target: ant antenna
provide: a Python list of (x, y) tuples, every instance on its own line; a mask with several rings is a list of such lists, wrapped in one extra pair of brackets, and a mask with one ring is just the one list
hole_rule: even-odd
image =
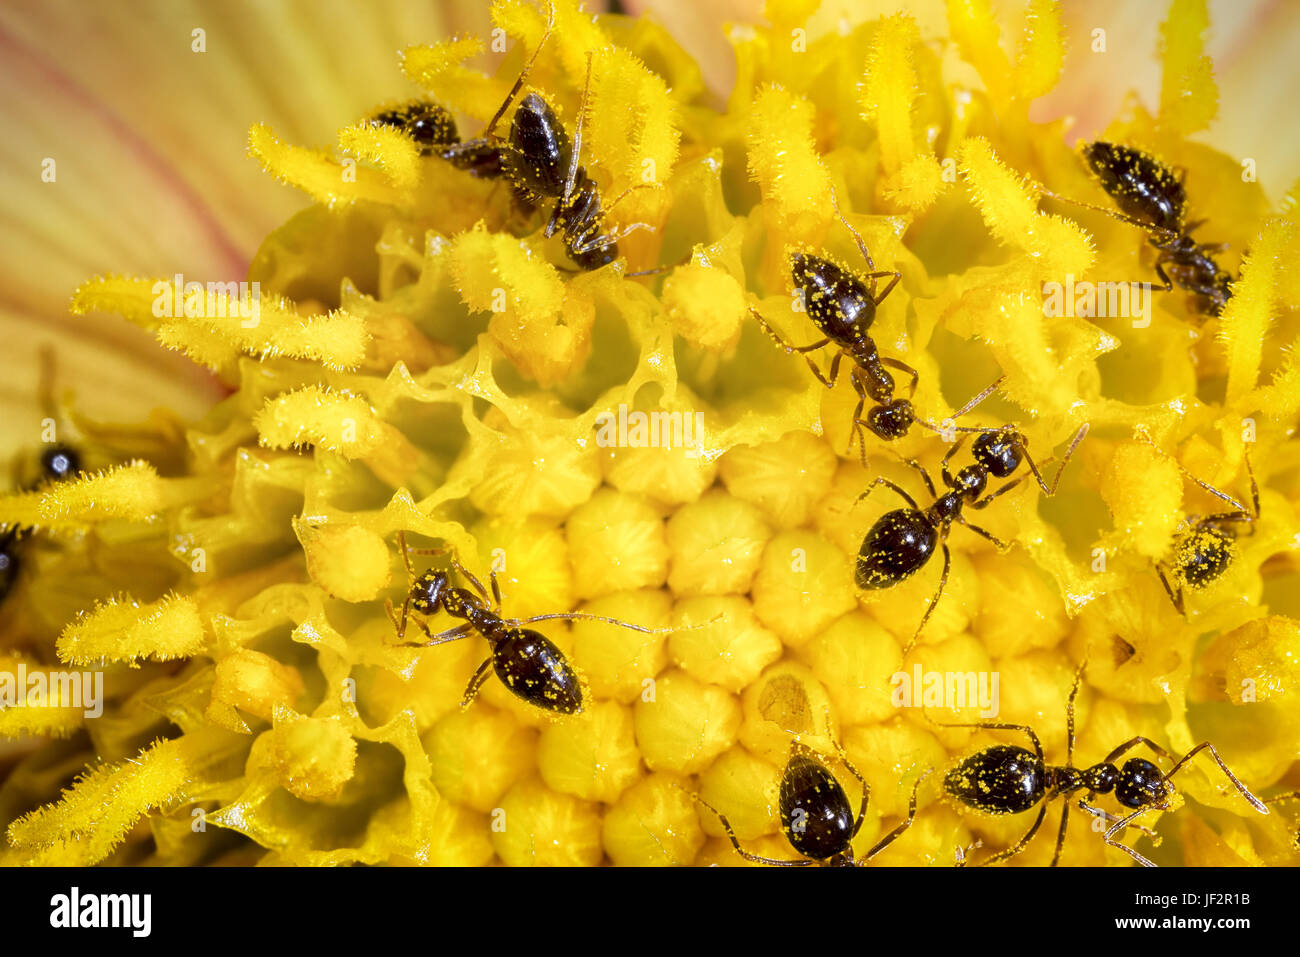
[(1040, 184), (1034, 184), (1038, 193), (1042, 196), (1064, 203), (1090, 209), (1101, 213), (1150, 233), (1162, 234), (1166, 239), (1177, 239), (1178, 232), (1137, 219), (1109, 208), (1083, 201), (1063, 196), (1052, 191)]
[[(872, 297), (877, 306), (884, 300), (901, 279), (901, 273), (895, 270), (877, 271), (865, 241), (855, 227), (849, 222), (840, 209), (833, 185), (830, 189), (831, 203), (837, 217), (845, 227), (853, 236), (857, 245), (869, 268), (867, 278), (872, 280)], [(893, 276), (892, 280), (880, 294), (875, 294), (875, 279), (883, 276)]]
[[(1160, 447), (1152, 438), (1144, 426), (1139, 426), (1135, 431), (1136, 438), (1149, 445), (1166, 458), (1173, 462), (1184, 476), (1207, 492), (1217, 497), (1245, 515), (1253, 514), (1244, 504), (1193, 475), (1177, 458)], [(1253, 516), (1258, 518), (1258, 488), (1247, 448), (1243, 448), (1243, 456), (1251, 482), (1255, 510)]]
[(522, 88), (526, 78), (532, 69), (540, 53), (553, 29), (555, 20), (555, 7), (554, 0), (548, 0), (548, 18), (546, 27), (542, 37), (532, 55), (526, 63), (510, 92), (485, 129), (483, 137), (491, 136), (493, 131), (507, 111), (511, 104)]
[(1054, 495), (1064, 470), (1079, 445), (1086, 436), (1090, 428), (1090, 423), (1085, 422), (1077, 431), (1061, 462), (1050, 488), (1046, 485), (1038, 468), (1026, 449), (1024, 454), (1027, 462), (1041, 489), (1049, 496)]
[[(961, 408), (948, 417), (949, 420), (955, 420), (970, 412), (997, 389), (1006, 378), (1005, 373), (971, 399)], [(935, 425), (919, 417), (914, 420), (924, 427), (941, 434), (948, 432), (969, 432), (967, 433), (997, 431), (997, 428), (983, 427), (959, 427), (954, 425), (950, 428), (945, 428), (940, 425)]]

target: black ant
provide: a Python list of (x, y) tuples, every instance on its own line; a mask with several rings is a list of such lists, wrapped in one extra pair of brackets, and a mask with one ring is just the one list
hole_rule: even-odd
[[(862, 277), (830, 260), (799, 251), (790, 255), (791, 274), (795, 289), (801, 290), (807, 314), (825, 338), (803, 348), (789, 343), (751, 306), (750, 312), (767, 334), (788, 353), (802, 353), (816, 378), (829, 389), (838, 381), (841, 361), (847, 356), (853, 364), (849, 378), (858, 396), (849, 448), (851, 452), (854, 437), (858, 440), (863, 467), (867, 466), (864, 427), (886, 442), (904, 437), (915, 422), (939, 433), (946, 430), (918, 417), (910, 398), (895, 398), (895, 381), (885, 366), (904, 372), (910, 377), (909, 396), (914, 394), (919, 376), (915, 369), (898, 360), (880, 356), (869, 330), (875, 318), (876, 310), (901, 279), (899, 271), (877, 270), (864, 239), (843, 215), (832, 192), (832, 204), (841, 222), (852, 235), (870, 271)], [(824, 374), (807, 354), (832, 345), (839, 349), (831, 362), (828, 374)], [(974, 408), (1001, 383), (1001, 377), (951, 416), (957, 419)], [(877, 292), (876, 279), (893, 277), (882, 291)], [(861, 416), (868, 400), (874, 402), (865, 419)]]
[[(857, 501), (868, 497), (877, 485), (886, 485), (904, 499), (909, 507), (889, 511), (878, 519), (864, 537), (856, 562), (855, 580), (859, 588), (870, 590), (888, 589), (902, 582), (926, 565), (938, 547), (942, 548), (944, 563), (938, 588), (903, 654), (911, 650), (942, 595), (950, 572), (951, 557), (946, 541), (953, 522), (960, 523), (1004, 551), (1011, 547), (984, 529), (965, 520), (962, 513), (965, 506), (981, 510), (1024, 480), (1031, 473), (1046, 496), (1054, 494), (1066, 465), (1089, 428), (1086, 422), (1076, 433), (1049, 488), (1027, 450), (1028, 438), (1013, 427), (963, 430), (981, 432), (971, 445), (975, 463), (962, 468), (953, 477), (947, 465), (965, 441), (965, 436), (952, 445), (941, 461), (941, 476), (947, 491), (940, 496), (927, 470), (913, 459), (905, 463), (920, 473), (934, 502), (924, 511), (906, 491), (890, 480), (879, 475)], [(1024, 462), (1031, 469), (982, 498), (989, 476), (1008, 479)]]
[(892, 843), (911, 826), (916, 814), (917, 792), (930, 771), (924, 772), (914, 785), (906, 818), (860, 858), (855, 858), (851, 843), (863, 825), (868, 805), (870, 786), (848, 759), (838, 742), (834, 742), (842, 762), (864, 788), (856, 821), (847, 794), (832, 773), (811, 749), (794, 740), (781, 780), (779, 792), (779, 810), (783, 831), (789, 843), (804, 858), (799, 860), (781, 860), (763, 857), (744, 851), (725, 815), (696, 795), (695, 799), (718, 817), (737, 853), (749, 862), (774, 866), (862, 866)]
[(558, 201), (543, 231), (547, 239), (559, 231), (568, 255), (582, 270), (595, 270), (619, 258), (618, 241), (635, 230), (650, 228), (646, 223), (633, 223), (616, 232), (602, 232), (604, 217), (631, 191), (648, 185), (630, 187), (607, 208), (602, 208), (600, 190), (579, 162), (586, 105), (590, 89), (592, 59), (589, 53), (586, 82), (572, 144), (554, 109), (539, 93), (525, 95), (513, 117), (508, 136), (503, 139), (493, 132), (518, 95), (554, 25), (555, 11), (551, 2), (547, 26), (539, 44), (480, 138), (449, 144), (440, 155), (454, 165), (485, 177), (504, 176), (513, 186), (517, 196), (528, 207), (549, 199)]
[(451, 554), (450, 565), (475, 591), (454, 586), (449, 572), (431, 569), (416, 577), (410, 561), (410, 554), (440, 555), (449, 553), (449, 548), (419, 549), (407, 547), (404, 531), (396, 534), (410, 582), (399, 618), (390, 599), (385, 606), (400, 641), (404, 640), (408, 618), (412, 609), (427, 618), (441, 611), (466, 623), (434, 635), (424, 620), (412, 619), (430, 640), (426, 642), (404, 642), (418, 647), (432, 647), (477, 633), (489, 643), (492, 654), (477, 668), (466, 689), (461, 707), (470, 705), (493, 670), (510, 691), (525, 702), (554, 713), (569, 715), (583, 711), (583, 690), (581, 678), (560, 649), (543, 634), (520, 626), (545, 620), (581, 620), (602, 622), (649, 634), (661, 634), (675, 629), (651, 629), (602, 616), (575, 612), (539, 615), (521, 619), (501, 617), (502, 598), (495, 571), (490, 574), (491, 600), (482, 583)]
[(1043, 193), (1055, 199), (1094, 209), (1144, 230), (1153, 246), (1160, 251), (1154, 267), (1167, 293), (1176, 285), (1191, 294), (1193, 313), (1218, 317), (1231, 296), (1232, 276), (1221, 268), (1210, 255), (1226, 248), (1224, 244), (1199, 244), (1190, 235), (1204, 220), (1186, 224), (1187, 204), (1183, 172), (1175, 173), (1150, 154), (1125, 145), (1096, 141), (1082, 147), (1083, 157), (1104, 191), (1117, 203), (1123, 213), (1059, 196), (1044, 189)]
[[(1226, 766), (1211, 743), (1203, 741), (1178, 760), (1167, 774), (1149, 760), (1133, 757), (1117, 768), (1115, 762), (1126, 752), (1143, 743), (1160, 757), (1172, 761), (1174, 756), (1145, 737), (1137, 736), (1117, 747), (1099, 763), (1087, 769), (1072, 765), (1075, 740), (1074, 706), (1085, 667), (1079, 667), (1067, 703), (1067, 762), (1061, 766), (1047, 765), (1038, 735), (1027, 725), (982, 722), (971, 724), (937, 724), (944, 727), (1023, 731), (1030, 739), (1034, 751), (1012, 745), (994, 745), (969, 756), (945, 775), (944, 791), (962, 804), (977, 811), (997, 815), (1019, 814), (1041, 804), (1033, 825), (1017, 843), (979, 863), (982, 867), (1008, 859), (1023, 851), (1042, 825), (1049, 803), (1057, 797), (1065, 797), (1052, 866), (1058, 865), (1066, 835), (1072, 794), (1087, 789), (1087, 797), (1078, 799), (1078, 807), (1110, 824), (1104, 835), (1105, 844), (1122, 849), (1141, 865), (1151, 867), (1155, 864), (1114, 837), (1129, 825), (1154, 838), (1154, 832), (1133, 822), (1138, 816), (1153, 810), (1170, 810), (1174, 790), (1170, 780), (1197, 754), (1206, 749), (1234, 786), (1261, 814), (1269, 811)], [(1111, 793), (1130, 812), (1120, 818), (1090, 804), (1097, 794)]]
[[(1172, 568), (1157, 562), (1157, 572), (1166, 592), (1179, 614), (1185, 614), (1184, 588), (1200, 589), (1220, 578), (1232, 564), (1236, 554), (1237, 523), (1251, 525), (1258, 520), (1260, 512), (1258, 485), (1247, 452), (1242, 453), (1250, 480), (1252, 509), (1194, 476), (1175, 458), (1168, 456), (1186, 477), (1208, 492), (1230, 505), (1233, 511), (1210, 514), (1194, 520), (1184, 519), (1174, 539)], [(1139, 431), (1138, 438), (1165, 454), (1145, 432)]]
[[(76, 449), (64, 443), (47, 445), (39, 457), (40, 476), (31, 488), (39, 488), (45, 484), (64, 481), (81, 472), (81, 456)], [(0, 601), (5, 598), (17, 582), (21, 569), (19, 537), (24, 529), (18, 526), (8, 527), (0, 526)], [(55, 403), (53, 399), (54, 357), (52, 349), (47, 345), (40, 352), (42, 370), (39, 391), (47, 417), (53, 420)]]
[(415, 142), (421, 155), (429, 155), (461, 142), (454, 117), (442, 106), (427, 98), (420, 98), (376, 113), (369, 119), (372, 125), (394, 127), (411, 137)]

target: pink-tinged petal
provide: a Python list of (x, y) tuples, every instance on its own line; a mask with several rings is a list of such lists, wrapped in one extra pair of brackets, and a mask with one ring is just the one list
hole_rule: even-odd
[[(264, 120), (297, 142), (329, 144), (337, 130), (383, 101), (416, 94), (400, 73), (397, 51), (407, 43), (488, 27), (487, 4), (378, 0), (361, 5), (343, 0), (294, 0), (282, 3), (146, 0), (124, 5), (90, 5), (74, 0), (21, 0), (0, 7), (0, 97), (6, 105), (5, 135), (0, 146), (0, 335), (7, 337), (5, 386), (0, 395), (0, 419), (17, 434), (0, 436), (0, 456), (20, 445), (30, 447), (40, 416), (35, 392), (37, 350), (44, 342), (56, 346), (59, 386), (76, 386), (78, 405), (103, 418), (137, 419), (159, 404), (191, 416), (206, 408), (222, 390), (187, 359), (159, 348), (148, 335), (114, 317), (73, 318), (67, 311), (72, 290), (92, 275), (110, 272), (216, 281), (239, 280), (264, 236), (305, 204), (302, 195), (271, 180), (245, 155), (249, 125)], [(56, 181), (42, 182), (42, 162), (54, 159)], [(203, 29), (205, 52), (192, 51), (195, 29)]]

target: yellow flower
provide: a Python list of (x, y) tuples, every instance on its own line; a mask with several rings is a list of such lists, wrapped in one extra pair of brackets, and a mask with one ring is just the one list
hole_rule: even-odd
[[(951, 0), (943, 17), (850, 18), (833, 2), (769, 0), (762, 25), (729, 30), (737, 78), (722, 109), (699, 65), (651, 18), (597, 17), (560, 0), (548, 35), (545, 3), (497, 0), (488, 22), (403, 24), (392, 85), (373, 89), (263, 48), (251, 73), (225, 62), (246, 42), (235, 30), (184, 23), (186, 70), (215, 71), (225, 84), (275, 83), (279, 109), (196, 122), (193, 100), (167, 99), (139, 121), (199, 154), (180, 176), (159, 175), (137, 223), (201, 249), (183, 268), (112, 231), (97, 240), (73, 213), (112, 190), (62, 155), (51, 189), (76, 181), (63, 232), (115, 252), (63, 250), (53, 284), (75, 271), (74, 320), (112, 312), (212, 373), (228, 394), (209, 409), (192, 390), (138, 386), (177, 413), (127, 431), (97, 424), (113, 403), (71, 417), (87, 472), (0, 497), (0, 521), (25, 527), (23, 572), (4, 606), (26, 655), (5, 652), (5, 673), (102, 672), (103, 716), (76, 709), (70, 690), (0, 708), (0, 735), (62, 735), (13, 768), (4, 787), (47, 800), (7, 824), (3, 863), (706, 864), (738, 861), (709, 802), (753, 853), (792, 858), (775, 799), (793, 739), (823, 753), (856, 802), (859, 787), (835, 756), (834, 739), (872, 787), (868, 816), (852, 847), (862, 855), (920, 801), (915, 823), (878, 861), (948, 866), (962, 847), (1012, 847), (1031, 816), (984, 817), (943, 796), (946, 768), (984, 746), (1025, 737), (944, 725), (987, 717), (1036, 729), (1053, 763), (1065, 761), (1065, 701), (1084, 661), (1075, 762), (1085, 767), (1138, 734), (1180, 754), (1209, 738), (1255, 794), (1295, 786), (1296, 480), (1291, 424), (1300, 408), (1297, 367), (1294, 191), (1274, 204), (1238, 161), (1191, 139), (1227, 107), (1204, 51), (1204, 4), (1177, 0), (1162, 30), (1159, 108), (1132, 106), (1103, 131), (1185, 170), (1190, 205), (1237, 278), (1223, 315), (1203, 322), (1179, 293), (1157, 293), (1141, 317), (1051, 308), (1048, 289), (1147, 276), (1140, 230), (1046, 194), (1111, 207), (1054, 123), (1036, 112), (1088, 38), (1053, 3), (1030, 0), (1007, 43), (986, 2)], [(1017, 423), (1049, 482), (1072, 436), (1088, 435), (1050, 499), (1028, 480), (978, 515), (1007, 551), (954, 526), (950, 577), (937, 605), (938, 561), (888, 590), (857, 588), (853, 561), (868, 529), (893, 503), (881, 477), (930, 503), (906, 457), (939, 474), (951, 412), (997, 380), (970, 423)], [(401, 75), (454, 114), (462, 139), (477, 135), (535, 52), (525, 89), (543, 95), (574, 135), (625, 264), (575, 270), (573, 222), (545, 237), (553, 200), (534, 211), (500, 181), (472, 177), (397, 128), (366, 119), (398, 102)], [(882, 355), (916, 368), (918, 424), (901, 440), (851, 449), (857, 395), (846, 372), (830, 390), (768, 334), (802, 345), (817, 338), (789, 267), (794, 252), (866, 274), (858, 234), (889, 291), (869, 330)], [(572, 669), (582, 712), (556, 717), (491, 673), (468, 709), (460, 699), (488, 653), (480, 636), (419, 647), (458, 621), (406, 601), (411, 573), (450, 568), (447, 551), (501, 591), (507, 617), (585, 612), (587, 619), (539, 625)], [(1176, 777), (1184, 807), (1118, 837), (1161, 863), (1296, 863), (1285, 812), (1261, 817), (1206, 759)], [(1231, 510), (1188, 475), (1247, 505), (1225, 574), (1203, 589), (1187, 569), (1186, 519)], [(122, 131), (122, 152), (152, 163), (147, 146), (20, 32), (0, 36), (32, 73), (45, 69), (72, 118)], [(996, 678), (991, 702), (898, 695), (915, 674)], [(1063, 850), (1065, 864), (1132, 863), (1077, 822)], [(205, 151), (247, 149), (266, 184), (237, 184)], [(33, 243), (7, 267), (39, 274), (50, 252)], [(44, 752), (83, 776), (60, 796)], [(1047, 837), (1012, 861), (1045, 865), (1054, 852)], [(83, 361), (61, 347), (58, 377), (77, 382)], [(375, 76), (358, 44), (346, 76)], [(46, 292), (19, 308), (61, 315)], [(1185, 618), (1161, 585), (1184, 590)]]

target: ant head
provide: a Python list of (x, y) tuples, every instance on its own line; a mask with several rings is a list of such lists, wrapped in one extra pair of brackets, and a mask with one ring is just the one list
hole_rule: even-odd
[(447, 572), (430, 569), (419, 576), (411, 586), (411, 605), (422, 614), (429, 615), (435, 614), (445, 602), (451, 587), (450, 577)]
[(42, 452), (40, 461), (43, 477), (50, 480), (58, 481), (66, 479), (76, 475), (81, 471), (80, 455), (73, 449), (64, 445), (54, 445)]
[(954, 478), (952, 489), (968, 501), (973, 501), (979, 497), (985, 489), (987, 484), (987, 474), (984, 468), (977, 465), (969, 465), (959, 470)]
[(901, 439), (907, 433), (915, 419), (914, 407), (908, 399), (894, 399), (882, 403), (869, 411), (867, 417), (868, 426), (875, 435), (885, 440)]
[(1120, 769), (1114, 784), (1116, 798), (1120, 804), (1130, 808), (1137, 808), (1164, 803), (1172, 792), (1171, 786), (1165, 783), (1165, 778), (1159, 767), (1147, 760), (1139, 758), (1130, 758)]
[(1022, 463), (1027, 446), (1027, 439), (1015, 429), (1003, 428), (995, 431), (980, 434), (972, 444), (972, 453), (977, 462), (996, 478), (1005, 478), (1011, 475)]

